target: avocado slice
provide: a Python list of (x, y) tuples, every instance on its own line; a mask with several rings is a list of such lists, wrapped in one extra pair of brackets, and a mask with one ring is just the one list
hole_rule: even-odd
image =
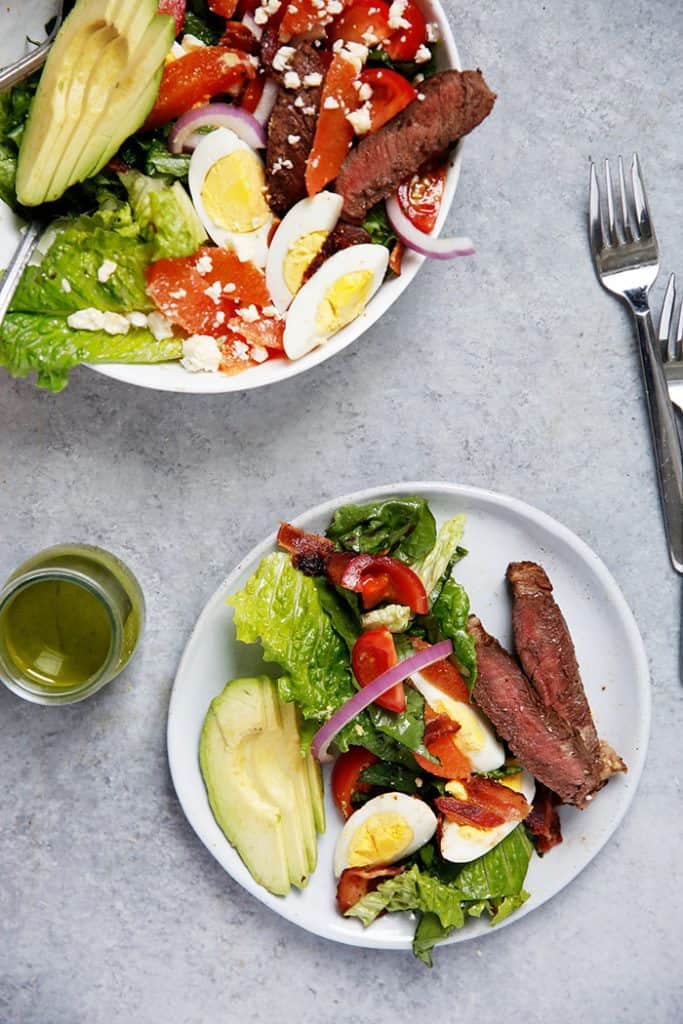
[[(31, 206), (59, 198), (69, 186), (100, 170), (127, 137), (138, 129), (152, 105), (158, 89), (165, 57), (174, 41), (175, 25), (172, 17), (158, 13), (157, 0), (79, 0), (63, 24), (51, 49), (33, 101), (20, 147), (17, 170), (16, 187), (19, 203)], [(101, 145), (102, 136), (109, 140), (107, 148)]]
[(217, 823), (239, 854), (255, 880), (275, 895), (286, 895), (292, 885), (303, 889), (317, 862), (317, 833), (324, 830), (321, 771), (309, 753), (302, 757), (297, 716), (294, 706), (281, 702), (275, 681), (266, 676), (236, 679), (228, 683), (222, 693), (211, 702), (200, 737), (199, 758), (210, 806)]

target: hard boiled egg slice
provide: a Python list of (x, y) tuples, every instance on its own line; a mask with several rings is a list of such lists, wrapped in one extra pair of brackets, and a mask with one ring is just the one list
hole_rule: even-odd
[(320, 251), (328, 235), (336, 225), (343, 205), (342, 197), (334, 193), (323, 191), (317, 195), (301, 200), (288, 212), (278, 227), (271, 241), (266, 266), (266, 282), (274, 304), (280, 312), (285, 312), (295, 295), (301, 287), (305, 271)]
[(250, 261), (261, 267), (266, 265), (268, 236), (273, 222), (273, 217), (265, 198), (265, 176), (262, 162), (254, 150), (228, 128), (218, 128), (205, 135), (192, 154), (189, 171), (189, 184), (193, 202), (201, 221), (212, 239), (220, 246), (234, 250), (242, 261)]
[(490, 726), (476, 708), (469, 704), (456, 700), (445, 694), (433, 684), (429, 682), (418, 672), (411, 675), (412, 682), (435, 712), (446, 716), (460, 725), (460, 729), (453, 736), (453, 742), (470, 761), (473, 771), (486, 772), (500, 767), (505, 762), (505, 750), (494, 734)]
[[(466, 863), (472, 861), (493, 849), (518, 825), (520, 821), (511, 821), (490, 829), (482, 829), (444, 819), (441, 825), (440, 840), (441, 855), (446, 860), (456, 863)], [(502, 784), (522, 793), (531, 805), (535, 794), (535, 780), (526, 770), (514, 775), (508, 776), (500, 780)], [(461, 784), (455, 781), (447, 783), (446, 791), (461, 799), (467, 799), (467, 792)]]
[(330, 336), (354, 320), (363, 312), (371, 298), (380, 286), (386, 273), (389, 253), (385, 246), (372, 244), (359, 244), (338, 252), (331, 256), (297, 293), (288, 311), (284, 335), (285, 354), (291, 359), (299, 358), (317, 346), (326, 342)]
[(413, 853), (430, 840), (436, 829), (437, 820), (430, 807), (419, 799), (400, 793), (386, 793), (371, 799), (348, 818), (337, 840), (334, 856), (334, 871), (338, 878), (346, 868), (391, 864)]

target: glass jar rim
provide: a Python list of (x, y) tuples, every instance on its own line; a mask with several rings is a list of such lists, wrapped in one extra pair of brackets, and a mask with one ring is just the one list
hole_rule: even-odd
[(76, 703), (95, 693), (107, 682), (119, 659), (123, 643), (123, 626), (117, 609), (99, 582), (79, 570), (57, 566), (48, 567), (31, 569), (9, 580), (0, 591), (0, 615), (4, 612), (19, 593), (38, 583), (53, 580), (67, 581), (81, 587), (97, 598), (106, 611), (111, 628), (111, 639), (106, 658), (98, 670), (80, 685), (69, 689), (51, 692), (46, 688), (30, 683), (18, 670), (10, 676), (2, 658), (0, 661), (0, 680), (12, 691), (28, 701), (45, 705)]

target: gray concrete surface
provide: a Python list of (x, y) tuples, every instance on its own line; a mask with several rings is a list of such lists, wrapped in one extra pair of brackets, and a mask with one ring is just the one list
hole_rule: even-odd
[[(640, 150), (666, 269), (683, 270), (682, 22), (674, 0), (545, 4), (483, 0), (473, 8), (447, 3), (465, 65), (480, 65), (500, 95), (495, 114), (469, 141), (451, 226), (474, 237), (479, 255), (466, 262), (430, 265), (380, 324), (335, 360), (275, 389), (207, 399), (142, 392), (81, 369), (61, 396), (39, 393), (27, 382), (0, 381), (0, 575), (46, 544), (77, 538), (117, 550), (139, 574), (150, 608), (144, 648), (127, 673), (93, 700), (69, 709), (37, 709), (0, 690), (0, 1023), (5, 1024), (205, 1024), (221, 1020), (391, 1023), (408, 1018), (492, 1024), (499, 1021), (675, 1024), (682, 1019), (680, 850), (683, 705), (678, 663), (681, 584), (670, 569), (664, 541), (634, 339), (625, 313), (595, 282), (585, 241), (588, 156)], [(431, 974), (408, 955), (362, 951), (326, 943), (284, 922), (239, 889), (205, 851), (187, 824), (173, 793), (166, 762), (165, 720), (175, 666), (196, 616), (223, 575), (278, 519), (355, 488), (416, 477), (491, 487), (523, 498), (562, 520), (592, 545), (614, 574), (636, 615), (649, 653), (654, 689), (653, 731), (646, 771), (632, 810), (607, 848), (571, 886), (538, 912), (487, 940), (443, 950)]]

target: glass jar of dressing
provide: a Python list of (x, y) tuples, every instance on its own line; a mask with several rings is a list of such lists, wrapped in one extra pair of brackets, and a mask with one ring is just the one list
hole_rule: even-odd
[(135, 577), (117, 557), (97, 547), (85, 545), (63, 545), (44, 550), (18, 567), (0, 591), (0, 680), (15, 693), (27, 700), (44, 705), (74, 703), (93, 694), (116, 676), (132, 657), (143, 629), (145, 611), (143, 594)]

